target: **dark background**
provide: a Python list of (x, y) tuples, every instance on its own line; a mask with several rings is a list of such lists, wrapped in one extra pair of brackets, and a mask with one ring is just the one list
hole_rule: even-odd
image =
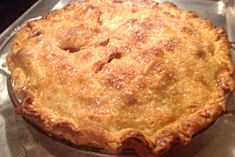
[(38, 0), (0, 0), (0, 33), (1, 33), (12, 23), (23, 13), (32, 5)]

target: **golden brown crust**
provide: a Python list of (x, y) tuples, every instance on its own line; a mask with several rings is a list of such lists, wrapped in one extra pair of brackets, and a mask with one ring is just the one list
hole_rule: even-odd
[(41, 19), (30, 22), (18, 32), (12, 47), (12, 51), (8, 59), (8, 65), (15, 83), (15, 92), (24, 102), (17, 107), (17, 112), (41, 127), (48, 132), (77, 144), (104, 148), (109, 151), (118, 152), (128, 148), (133, 148), (142, 156), (159, 156), (176, 143), (187, 144), (193, 135), (209, 125), (219, 117), (225, 109), (227, 96), (234, 90), (235, 86), (232, 76), (233, 68), (229, 51), (230, 47), (226, 34), (223, 29), (215, 27), (210, 21), (198, 18), (193, 12), (179, 9), (173, 4), (168, 2), (159, 4), (151, 1), (143, 1), (102, 0), (80, 3), (72, 3), (63, 9), (50, 12)]

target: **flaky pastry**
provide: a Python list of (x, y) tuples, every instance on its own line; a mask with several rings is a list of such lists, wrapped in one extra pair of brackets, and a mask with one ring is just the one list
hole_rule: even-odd
[(134, 149), (142, 157), (158, 156), (165, 152), (177, 143), (185, 144), (189, 142), (194, 134), (211, 124), (225, 111), (227, 97), (234, 90), (233, 69), (230, 53), (230, 46), (226, 34), (223, 29), (215, 26), (208, 20), (197, 17), (193, 12), (180, 9), (170, 2), (160, 3), (143, 0), (91, 0), (82, 3), (74, 2), (62, 9), (51, 11), (40, 19), (31, 21), (18, 32), (13, 43), (11, 51), (7, 61), (14, 83), (14, 92), (23, 102), (17, 106), (17, 113), (36, 124), (47, 132), (76, 144), (94, 147), (103, 148), (111, 152), (117, 153), (127, 149)]

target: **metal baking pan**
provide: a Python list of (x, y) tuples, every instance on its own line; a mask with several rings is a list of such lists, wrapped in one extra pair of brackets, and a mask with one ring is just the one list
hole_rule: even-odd
[[(98, 157), (102, 156), (117, 157), (138, 157), (134, 152), (125, 152), (124, 154), (116, 155), (107, 154), (99, 150), (82, 147), (76, 147), (70, 144), (67, 144), (63, 141), (56, 140), (47, 136), (27, 122), (26, 122), (19, 116), (15, 114), (13, 105), (8, 94), (7, 87), (7, 80), (3, 73), (0, 72), (0, 157), (76, 157)], [(177, 145), (162, 157), (235, 157), (235, 92), (230, 98), (228, 102), (228, 112), (223, 115), (213, 124), (208, 128), (195, 136), (190, 144), (185, 146)], [(217, 26), (221, 26), (227, 31), (230, 41), (235, 41), (235, 0), (226, 0), (220, 1), (210, 0), (171, 0), (181, 8), (185, 8), (194, 11), (201, 17), (207, 18), (213, 21)], [(64, 7), (70, 0), (39, 0), (27, 11), (7, 29), (0, 35), (0, 68), (4, 70), (5, 59), (10, 50), (10, 46), (15, 33), (26, 22), (42, 15), (47, 11)], [(234, 64), (235, 62), (235, 51), (231, 51)], [(163, 0), (158, 0), (159, 2), (163, 2)]]

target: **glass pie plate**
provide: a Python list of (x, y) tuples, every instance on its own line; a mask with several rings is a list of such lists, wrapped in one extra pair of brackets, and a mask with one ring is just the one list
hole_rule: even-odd
[[(10, 50), (10, 46), (15, 33), (27, 22), (36, 18), (40, 18), (41, 15), (47, 11), (64, 7), (70, 0), (39, 0), (28, 10), (7, 29), (0, 35), (0, 157), (75, 157), (137, 157), (137, 154), (131, 150), (126, 151), (121, 154), (110, 154), (101, 149), (97, 149), (74, 145), (65, 141), (52, 137), (33, 125), (28, 121), (15, 114), (13, 106), (19, 103), (12, 90), (13, 83), (8, 70), (5, 64), (6, 57)], [(173, 157), (177, 156), (184, 157), (235, 157), (235, 92), (230, 97), (227, 106), (227, 113), (225, 113), (213, 124), (205, 130), (195, 135), (191, 143), (185, 146), (181, 145), (177, 145), (162, 157)], [(213, 21), (215, 25), (223, 27), (227, 31), (230, 41), (235, 41), (235, 0), (229, 0), (219, 1), (211, 0), (171, 0), (179, 7), (195, 11), (200, 17), (207, 18)], [(231, 51), (233, 58), (233, 63), (235, 63), (235, 56), (234, 43), (231, 43), (233, 47)], [(163, 0), (159, 0), (158, 2), (163, 2)]]

